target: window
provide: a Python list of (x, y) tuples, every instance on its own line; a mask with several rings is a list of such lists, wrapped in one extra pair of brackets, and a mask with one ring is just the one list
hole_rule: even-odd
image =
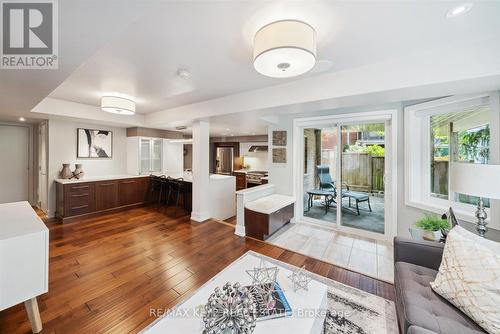
[[(448, 176), (450, 161), (457, 162), (465, 162), (479, 164), (488, 164), (490, 159), (490, 110), (489, 105), (479, 105), (464, 111), (430, 116), (430, 139), (432, 158), (430, 165), (431, 171), (431, 196), (439, 198), (448, 199), (450, 196), (448, 189)], [(452, 200), (463, 203), (476, 204), (479, 198), (460, 194), (454, 194)], [(486, 205), (489, 205), (488, 200)]]
[(140, 138), (140, 169), (141, 174), (147, 174), (162, 171), (162, 139), (152, 138)]
[[(492, 151), (493, 146), (498, 148), (499, 128), (499, 117), (498, 93), (473, 96), (444, 98), (405, 108), (405, 147), (406, 151), (405, 166), (407, 187), (406, 192), (406, 204), (441, 214), (451, 206), (462, 215), (459, 218), (474, 222), (474, 209), (478, 201), (476, 197), (451, 192), (449, 186), (450, 162), (464, 162), (478, 164), (498, 163), (500, 152)], [(485, 200), (486, 208), (494, 205), (493, 201)]]

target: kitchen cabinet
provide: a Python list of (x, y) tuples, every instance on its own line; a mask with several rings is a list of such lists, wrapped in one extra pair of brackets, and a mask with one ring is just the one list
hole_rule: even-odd
[(95, 186), (96, 190), (95, 192), (96, 198), (96, 211), (100, 211), (110, 209), (118, 206), (118, 183), (115, 181), (104, 181), (100, 182), (96, 182)]
[(92, 181), (80, 181), (56, 180), (56, 216), (64, 222), (72, 218), (95, 214), (107, 211), (123, 209), (141, 205), (147, 202), (149, 197), (150, 181), (150, 177), (121, 177), (121, 178)]
[(244, 172), (233, 172), (233, 174), (236, 178), (236, 191), (244, 189), (248, 188), (247, 187), (246, 177), (246, 173)]

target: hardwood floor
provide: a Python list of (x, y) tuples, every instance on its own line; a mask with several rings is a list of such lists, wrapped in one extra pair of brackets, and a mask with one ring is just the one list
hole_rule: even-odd
[[(305, 265), (308, 270), (388, 299), (394, 300), (394, 290), (392, 285), (256, 240), (237, 237), (232, 226), (212, 221), (201, 223), (191, 222), (188, 215), (184, 215), (175, 219), (153, 207), (146, 207), (63, 224), (53, 221), (45, 222), (50, 230), (49, 292), (38, 299), (44, 329), (41, 333), (136, 333), (156, 319), (150, 316), (150, 308), (170, 308), (196, 289), (229, 264), (247, 251), (252, 250), (297, 266)], [(31, 333), (24, 306), (21, 304), (0, 312), (0, 333)]]

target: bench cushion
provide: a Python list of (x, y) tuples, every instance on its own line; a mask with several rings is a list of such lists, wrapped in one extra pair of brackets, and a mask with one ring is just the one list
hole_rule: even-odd
[(295, 197), (278, 194), (273, 194), (268, 196), (267, 196), (245, 203), (245, 208), (253, 211), (265, 214), (270, 214), (279, 210), (295, 202)]

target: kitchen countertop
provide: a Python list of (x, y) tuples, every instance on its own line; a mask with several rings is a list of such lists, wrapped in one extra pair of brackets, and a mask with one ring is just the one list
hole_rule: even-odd
[[(115, 180), (134, 178), (150, 177), (150, 175), (137, 175), (123, 174), (121, 175), (113, 175), (95, 176), (85, 177), (82, 179), (56, 179), (55, 182), (62, 184), (74, 184), (88, 182)], [(178, 178), (182, 177), (186, 182), (192, 182), (192, 173), (185, 173), (183, 174), (179, 173), (177, 174), (166, 175), (174, 178)], [(165, 175), (167, 174), (155, 174), (158, 175)]]
[[(62, 184), (74, 184), (88, 182), (106, 181), (111, 180), (116, 180), (134, 178), (148, 177), (151, 175), (134, 175), (124, 174), (122, 175), (115, 175), (95, 176), (85, 177), (82, 179), (56, 179), (55, 182)], [(163, 173), (165, 174), (158, 173), (160, 174), (153, 174), (158, 176), (163, 175), (169, 176), (172, 178), (183, 178), (184, 181), (188, 182), (192, 182), (192, 173), (183, 173), (171, 174)], [(215, 180), (219, 180), (223, 179), (234, 178), (234, 176), (229, 175), (211, 174), (209, 179)]]
[(278, 194), (273, 194), (268, 196), (262, 197), (256, 200), (245, 203), (245, 208), (253, 211), (258, 212), (265, 214), (270, 214), (279, 210), (282, 208), (287, 206), (295, 202), (295, 198), (291, 196), (284, 195)]

